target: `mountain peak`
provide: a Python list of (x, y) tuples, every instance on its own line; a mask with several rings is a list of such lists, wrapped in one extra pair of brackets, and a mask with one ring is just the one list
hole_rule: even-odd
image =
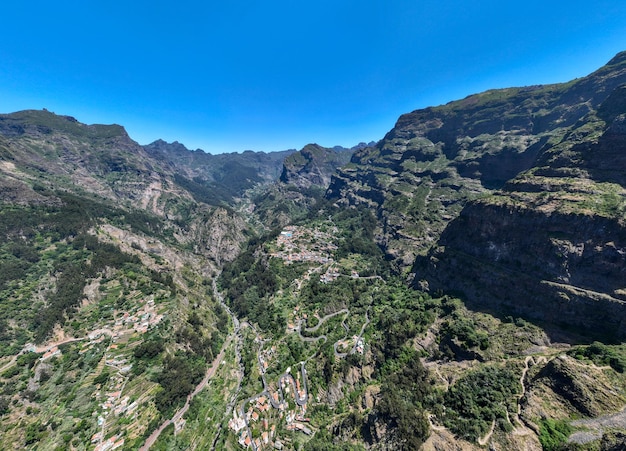
[(21, 135), (27, 132), (43, 134), (49, 134), (55, 131), (82, 137), (106, 139), (122, 137), (123, 138), (130, 139), (124, 127), (116, 124), (107, 125), (97, 124), (87, 125), (80, 122), (72, 116), (58, 115), (45, 109), (41, 110), (25, 110), (7, 114), (0, 114), (0, 133), (9, 136), (14, 136)]
[(626, 51), (624, 51), (617, 53), (607, 64), (607, 66), (611, 66), (615, 65), (620, 64), (626, 61)]
[(283, 165), (283, 171), (280, 178), (281, 182), (288, 184), (293, 184), (300, 187), (308, 187), (314, 185), (326, 188), (330, 182), (331, 176), (337, 168), (347, 163), (352, 155), (353, 151), (349, 149), (326, 148), (314, 143), (306, 145), (298, 152), (292, 154), (285, 158)]

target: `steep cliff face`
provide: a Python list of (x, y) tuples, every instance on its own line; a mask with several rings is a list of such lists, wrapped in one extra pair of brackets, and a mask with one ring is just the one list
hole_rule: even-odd
[(547, 149), (538, 157), (535, 167), (519, 175), (494, 194), (472, 202), (465, 207), (458, 218), (451, 222), (427, 257), (417, 259), (414, 269), (419, 285), (430, 289), (458, 290), (477, 305), (532, 318), (592, 337), (621, 340), (626, 337), (626, 144), (626, 89), (621, 85), (612, 91), (606, 100), (572, 126), (560, 142)]
[(142, 203), (148, 197), (153, 195), (155, 186), (161, 186), (166, 182), (163, 168), (150, 159), (142, 147), (129, 137), (123, 127), (116, 125), (86, 125), (69, 116), (59, 116), (47, 111), (30, 110), (0, 116), (0, 135), (3, 145), (2, 159), (5, 178), (21, 184), (27, 197), (34, 186), (54, 186), (96, 194), (113, 201), (131, 204)]
[[(424, 255), (434, 244), (449, 222), (456, 217), (467, 202), (503, 187), (507, 181), (537, 165), (541, 158), (550, 169), (558, 166), (556, 159), (564, 153), (556, 146), (563, 142), (574, 143), (590, 133), (602, 134), (602, 130), (594, 129), (594, 122), (607, 120), (602, 115), (618, 114), (621, 100), (616, 98), (606, 103), (597, 115), (592, 114), (626, 79), (626, 54), (621, 53), (605, 66), (587, 77), (563, 84), (492, 90), (441, 106), (420, 110), (401, 116), (393, 128), (378, 145), (356, 152), (350, 163), (334, 176), (327, 195), (341, 205), (367, 204), (376, 210), (379, 220), (378, 241), (400, 269), (410, 267), (416, 255)], [(589, 158), (588, 167), (595, 163), (597, 172), (609, 165), (603, 157)], [(612, 148), (610, 132), (605, 138), (607, 148)], [(621, 127), (617, 122), (612, 129), (617, 130)]]
[(313, 186), (326, 188), (330, 184), (331, 176), (335, 170), (348, 162), (353, 152), (351, 149), (335, 148), (325, 148), (316, 144), (308, 144), (301, 150), (286, 157), (284, 161), (280, 181), (286, 184), (294, 185), (300, 188), (309, 188)]
[[(62, 203), (58, 193), (69, 192), (82, 198), (89, 197), (95, 202), (125, 209), (130, 212), (143, 211), (164, 223), (181, 244), (193, 245), (196, 252), (205, 256), (218, 265), (235, 257), (244, 239), (247, 226), (243, 219), (226, 208), (238, 188), (218, 190), (201, 179), (194, 181), (176, 172), (187, 162), (189, 168), (181, 173), (194, 177), (204, 168), (194, 162), (197, 157), (182, 146), (169, 151), (177, 157), (155, 158), (155, 148), (144, 148), (130, 138), (122, 126), (116, 125), (86, 125), (69, 116), (60, 116), (45, 110), (28, 110), (0, 116), (0, 202), (12, 205), (32, 206), (41, 205), (58, 206)], [(251, 163), (246, 168), (253, 174), (242, 183), (258, 183), (264, 180), (260, 170)], [(231, 167), (238, 164), (233, 160)]]
[(505, 315), (522, 316), (570, 329), (595, 337), (612, 339), (626, 337), (626, 228), (623, 220), (582, 213), (536, 210), (496, 195), (497, 199), (486, 199), (468, 205), (457, 219), (451, 223), (442, 235), (437, 247), (426, 257), (418, 258), (414, 270), (421, 287), (426, 287), (432, 290), (457, 291), (479, 308), (490, 308)]

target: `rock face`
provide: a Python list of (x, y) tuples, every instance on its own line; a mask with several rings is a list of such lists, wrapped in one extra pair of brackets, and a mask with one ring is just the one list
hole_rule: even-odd
[[(206, 167), (202, 165), (204, 152), (190, 152), (181, 145), (162, 144), (144, 148), (130, 138), (122, 126), (116, 125), (86, 125), (69, 116), (59, 116), (47, 111), (28, 110), (0, 116), (0, 202), (16, 205), (57, 205), (61, 202), (55, 193), (70, 192), (80, 196), (90, 196), (96, 201), (123, 208), (130, 212), (141, 210), (171, 224), (172, 231), (177, 231), (181, 243), (193, 244), (195, 252), (203, 254), (218, 265), (235, 257), (246, 238), (244, 234), (247, 226), (241, 217), (224, 207), (224, 203), (231, 201), (240, 188), (230, 185), (220, 191), (206, 179), (191, 180), (180, 173), (196, 178)], [(242, 183), (261, 183), (264, 179), (260, 167), (266, 168), (274, 164), (265, 160), (280, 160), (283, 156), (268, 157), (248, 155), (250, 161), (260, 158), (262, 163), (239, 165), (252, 174)], [(226, 178), (231, 179), (239, 167), (234, 157), (230, 173), (224, 168)], [(184, 172), (181, 168), (185, 160), (188, 166)], [(172, 155), (158, 157), (159, 152)]]
[(603, 339), (622, 339), (626, 333), (626, 296), (625, 283), (626, 229), (623, 221), (599, 216), (572, 213), (544, 212), (507, 202), (499, 204), (502, 199), (488, 199), (470, 204), (462, 211), (461, 216), (450, 224), (443, 233), (436, 248), (426, 257), (418, 258), (414, 269), (417, 279), (431, 290), (456, 291), (480, 307), (488, 307), (503, 314), (527, 317)]
[(546, 410), (555, 406), (573, 416), (597, 417), (608, 411), (619, 411), (623, 407), (624, 397), (613, 389), (611, 381), (600, 368), (582, 364), (575, 359), (566, 355), (561, 355), (551, 360), (544, 365), (528, 380), (528, 392), (525, 394), (523, 404), (525, 408), (524, 416), (528, 419), (533, 418), (539, 418), (547, 414)]
[(508, 314), (521, 315), (595, 337), (618, 339), (626, 337), (626, 91), (626, 53), (622, 53), (590, 76), (565, 84), (490, 91), (439, 107), (416, 111), (401, 117), (392, 131), (377, 146), (359, 151), (333, 179), (327, 195), (341, 205), (366, 204), (376, 209), (379, 221), (379, 242), (400, 269), (412, 265), (416, 287), (438, 290), (462, 292), (474, 305)]
[(234, 197), (240, 197), (244, 191), (260, 184), (273, 183), (280, 175), (284, 159), (296, 151), (292, 150), (271, 153), (247, 151), (240, 153), (228, 153), (213, 155), (200, 150), (191, 151), (179, 142), (169, 143), (162, 140), (158, 140), (144, 147), (150, 156), (161, 162), (186, 179), (209, 186), (212, 190), (220, 192), (223, 199), (229, 201)]
[(481, 305), (555, 324), (598, 338), (622, 340), (626, 335), (626, 170), (626, 134), (623, 127), (626, 101), (626, 89), (618, 86), (595, 111), (590, 112), (570, 130), (558, 144), (546, 150), (540, 155), (534, 168), (521, 174), (492, 195), (468, 204), (459, 217), (450, 223), (426, 258), (418, 259), (415, 266), (416, 278), (425, 280), (431, 289), (450, 289), (464, 292), (468, 298)]
[(286, 184), (294, 185), (300, 188), (307, 188), (314, 186), (326, 188), (330, 183), (332, 174), (340, 167), (347, 163), (354, 152), (350, 149), (338, 148), (325, 148), (315, 144), (309, 144), (301, 150), (286, 157), (284, 161), (280, 181)]
[[(401, 116), (392, 130), (377, 145), (357, 151), (350, 162), (334, 176), (327, 195), (339, 205), (368, 205), (376, 210), (380, 225), (378, 241), (400, 269), (410, 267), (416, 255), (423, 255), (434, 245), (449, 222), (456, 217), (467, 202), (501, 188), (512, 178), (536, 165), (539, 158), (549, 158), (551, 149), (556, 148), (574, 128), (581, 134), (591, 119), (590, 115), (626, 80), (626, 54), (622, 53), (590, 76), (564, 84), (492, 90), (441, 106), (420, 110)], [(606, 114), (620, 112), (620, 99), (606, 103)], [(595, 163), (599, 169), (612, 164), (601, 158)], [(569, 141), (583, 138), (578, 135), (571, 135)]]

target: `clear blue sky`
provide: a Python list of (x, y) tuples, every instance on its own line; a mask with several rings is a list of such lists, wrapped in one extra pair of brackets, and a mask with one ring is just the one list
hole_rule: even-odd
[(264, 1), (242, 0), (200, 1), (86, 0), (38, 1), (5, 1), (0, 36), (0, 112), (45, 108), (90, 123), (117, 123), (125, 126), (132, 138), (143, 144), (161, 138), (215, 153), (248, 149), (269, 151), (301, 147), (307, 143), (351, 146), (360, 141), (378, 140), (391, 129), (400, 114), (419, 108), (445, 103), (490, 88), (560, 82), (587, 75), (626, 47), (626, 0), (515, 1), (499, 0), (316, 0)]

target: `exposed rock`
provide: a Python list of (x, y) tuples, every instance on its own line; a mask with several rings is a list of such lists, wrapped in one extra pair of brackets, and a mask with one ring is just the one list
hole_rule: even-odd
[(587, 365), (565, 355), (560, 355), (547, 363), (531, 378), (525, 397), (523, 415), (528, 418), (554, 417), (555, 412), (565, 412), (570, 416), (596, 417), (603, 414), (615, 412), (622, 408), (625, 401), (621, 388), (616, 386), (603, 370), (593, 365)]
[[(466, 203), (495, 189), (504, 187), (508, 180), (533, 167), (542, 159), (552, 168), (569, 165), (570, 159), (555, 159), (552, 149), (562, 157), (571, 154), (555, 144), (562, 142), (574, 143), (591, 142), (598, 130), (593, 125), (603, 120), (612, 125), (604, 140), (602, 157), (582, 146), (577, 152), (588, 154), (588, 170), (593, 170), (598, 181), (604, 171), (612, 172), (610, 181), (620, 183), (624, 172), (610, 171), (614, 161), (620, 166), (624, 155), (614, 143), (623, 127), (619, 112), (623, 102), (620, 85), (626, 82), (626, 62), (621, 53), (607, 65), (587, 77), (565, 84), (491, 90), (442, 106), (420, 110), (401, 116), (392, 130), (376, 146), (357, 151), (348, 165), (340, 169), (334, 177), (326, 195), (340, 205), (366, 205), (376, 210), (379, 221), (378, 242), (400, 269), (410, 267), (416, 255), (424, 255), (435, 243), (450, 221), (457, 217)], [(570, 177), (578, 177), (582, 171), (560, 170)], [(589, 114), (606, 102), (598, 117)]]
[[(520, 315), (603, 339), (621, 339), (626, 337), (626, 298), (624, 290), (626, 277), (626, 192), (623, 175), (626, 171), (626, 160), (620, 156), (626, 153), (626, 136), (616, 132), (621, 115), (607, 126), (603, 121), (583, 122), (565, 136), (562, 142), (544, 153), (538, 161), (539, 166), (524, 173), (509, 183), (499, 192), (468, 204), (457, 219), (451, 222), (427, 257), (417, 259), (414, 269), (417, 280), (425, 280), (430, 290), (444, 289), (462, 292), (472, 302), (507, 314)], [(614, 102), (615, 92), (606, 102)]]
[(288, 156), (284, 161), (280, 181), (286, 184), (292, 184), (300, 188), (308, 188), (312, 186), (316, 186), (326, 188), (330, 184), (331, 176), (337, 168), (342, 166), (348, 162), (353, 152), (351, 149), (335, 148), (325, 148), (315, 144), (309, 144), (301, 150)]

